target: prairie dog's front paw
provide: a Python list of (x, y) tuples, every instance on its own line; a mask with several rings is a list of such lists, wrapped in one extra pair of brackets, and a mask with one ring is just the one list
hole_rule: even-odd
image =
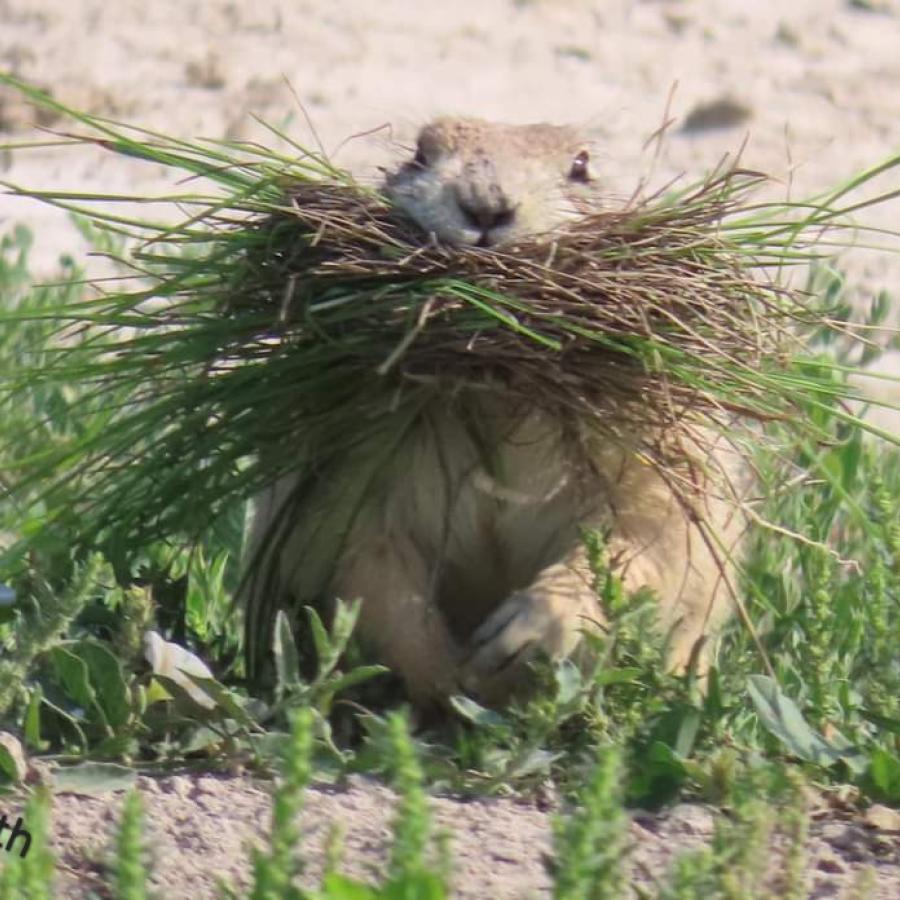
[(464, 688), (489, 703), (498, 702), (523, 687), (525, 665), (540, 655), (558, 660), (571, 654), (579, 642), (581, 630), (590, 625), (582, 604), (572, 602), (572, 597), (558, 597), (525, 590), (515, 592), (480, 625), (470, 639), (469, 654), (462, 667), (461, 682)]

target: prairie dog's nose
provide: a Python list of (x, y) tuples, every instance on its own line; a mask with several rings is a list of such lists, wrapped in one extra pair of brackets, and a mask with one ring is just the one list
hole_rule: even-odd
[(482, 236), (478, 243), (484, 247), (493, 243), (491, 236), (492, 232), (512, 223), (515, 215), (515, 207), (497, 182), (496, 178), (463, 178), (456, 182), (455, 189), (456, 201), (460, 211), (470, 226), (480, 231)]

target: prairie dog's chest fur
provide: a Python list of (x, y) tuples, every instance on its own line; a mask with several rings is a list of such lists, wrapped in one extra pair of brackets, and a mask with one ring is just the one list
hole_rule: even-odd
[[(370, 510), (385, 533), (403, 533), (431, 563), (436, 594), (464, 631), (469, 626), (467, 608), (482, 610), (496, 606), (512, 591), (526, 587), (543, 567), (563, 556), (580, 539), (579, 524), (598, 514), (603, 478), (592, 468), (577, 440), (554, 417), (532, 409), (502, 410), (497, 400), (473, 399), (451, 408), (436, 406), (427, 410), (398, 449), (380, 484), (380, 497)], [(478, 602), (459, 603), (462, 596)]]

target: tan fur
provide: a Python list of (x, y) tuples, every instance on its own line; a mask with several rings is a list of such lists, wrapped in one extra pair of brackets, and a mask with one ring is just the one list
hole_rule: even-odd
[[(488, 243), (492, 245), (510, 242), (521, 236), (545, 233), (577, 215), (589, 190), (586, 184), (568, 179), (572, 164), (579, 151), (589, 151), (591, 144), (574, 128), (541, 124), (520, 126), (496, 124), (473, 119), (441, 118), (423, 127), (418, 137), (417, 154), (423, 163), (409, 162), (385, 180), (387, 193), (400, 208), (441, 242), (457, 245)], [(509, 219), (492, 224), (492, 218), (512, 213)]]
[[(661, 625), (670, 635), (671, 666), (683, 669), (698, 643), (727, 614), (729, 559), (737, 546), (742, 525), (729, 500), (712, 489), (712, 474), (737, 469), (722, 441), (700, 432), (680, 444), (684, 483), (696, 485), (693, 514), (639, 452), (655, 434), (629, 434), (614, 442), (553, 412), (509, 397), (498, 386), (451, 395), (431, 404), (387, 451), (385, 435), (379, 434), (350, 451), (336, 470), (327, 473), (278, 528), (283, 541), (265, 562), (277, 576), (268, 586), (285, 606), (312, 602), (319, 595), (363, 600), (359, 633), (377, 655), (403, 677), (414, 700), (424, 703), (464, 688), (490, 703), (500, 703), (527, 683), (525, 664), (540, 651), (556, 659), (576, 652), (583, 630), (604, 625), (580, 533), (585, 527), (606, 533), (609, 553), (629, 590), (647, 585), (658, 594)], [(417, 158), (386, 178), (386, 193), (434, 239), (451, 244), (499, 244), (555, 228), (580, 210), (586, 186), (571, 179), (572, 159), (589, 145), (572, 129), (545, 125), (509, 126), (464, 119), (441, 119), (421, 130)], [(256, 541), (269, 532), (292, 487), (286, 479), (260, 499), (255, 529)], [(335, 545), (340, 547), (333, 570), (322, 560)], [(704, 537), (694, 518), (706, 521), (711, 537)]]

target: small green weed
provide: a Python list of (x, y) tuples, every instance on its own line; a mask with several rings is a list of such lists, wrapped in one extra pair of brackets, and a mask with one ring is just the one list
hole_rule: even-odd
[(115, 863), (115, 877), (118, 900), (145, 900), (149, 897), (148, 888), (148, 873), (144, 861), (143, 816), (143, 806), (139, 795), (135, 790), (128, 794), (123, 806), (117, 840)]
[(590, 780), (578, 798), (581, 805), (567, 817), (558, 817), (555, 828), (556, 836), (555, 884), (554, 897), (558, 900), (596, 900), (622, 896), (627, 882), (625, 875), (625, 856), (627, 829), (627, 817), (623, 811), (622, 782), (623, 768), (620, 752), (607, 747), (600, 754)]

